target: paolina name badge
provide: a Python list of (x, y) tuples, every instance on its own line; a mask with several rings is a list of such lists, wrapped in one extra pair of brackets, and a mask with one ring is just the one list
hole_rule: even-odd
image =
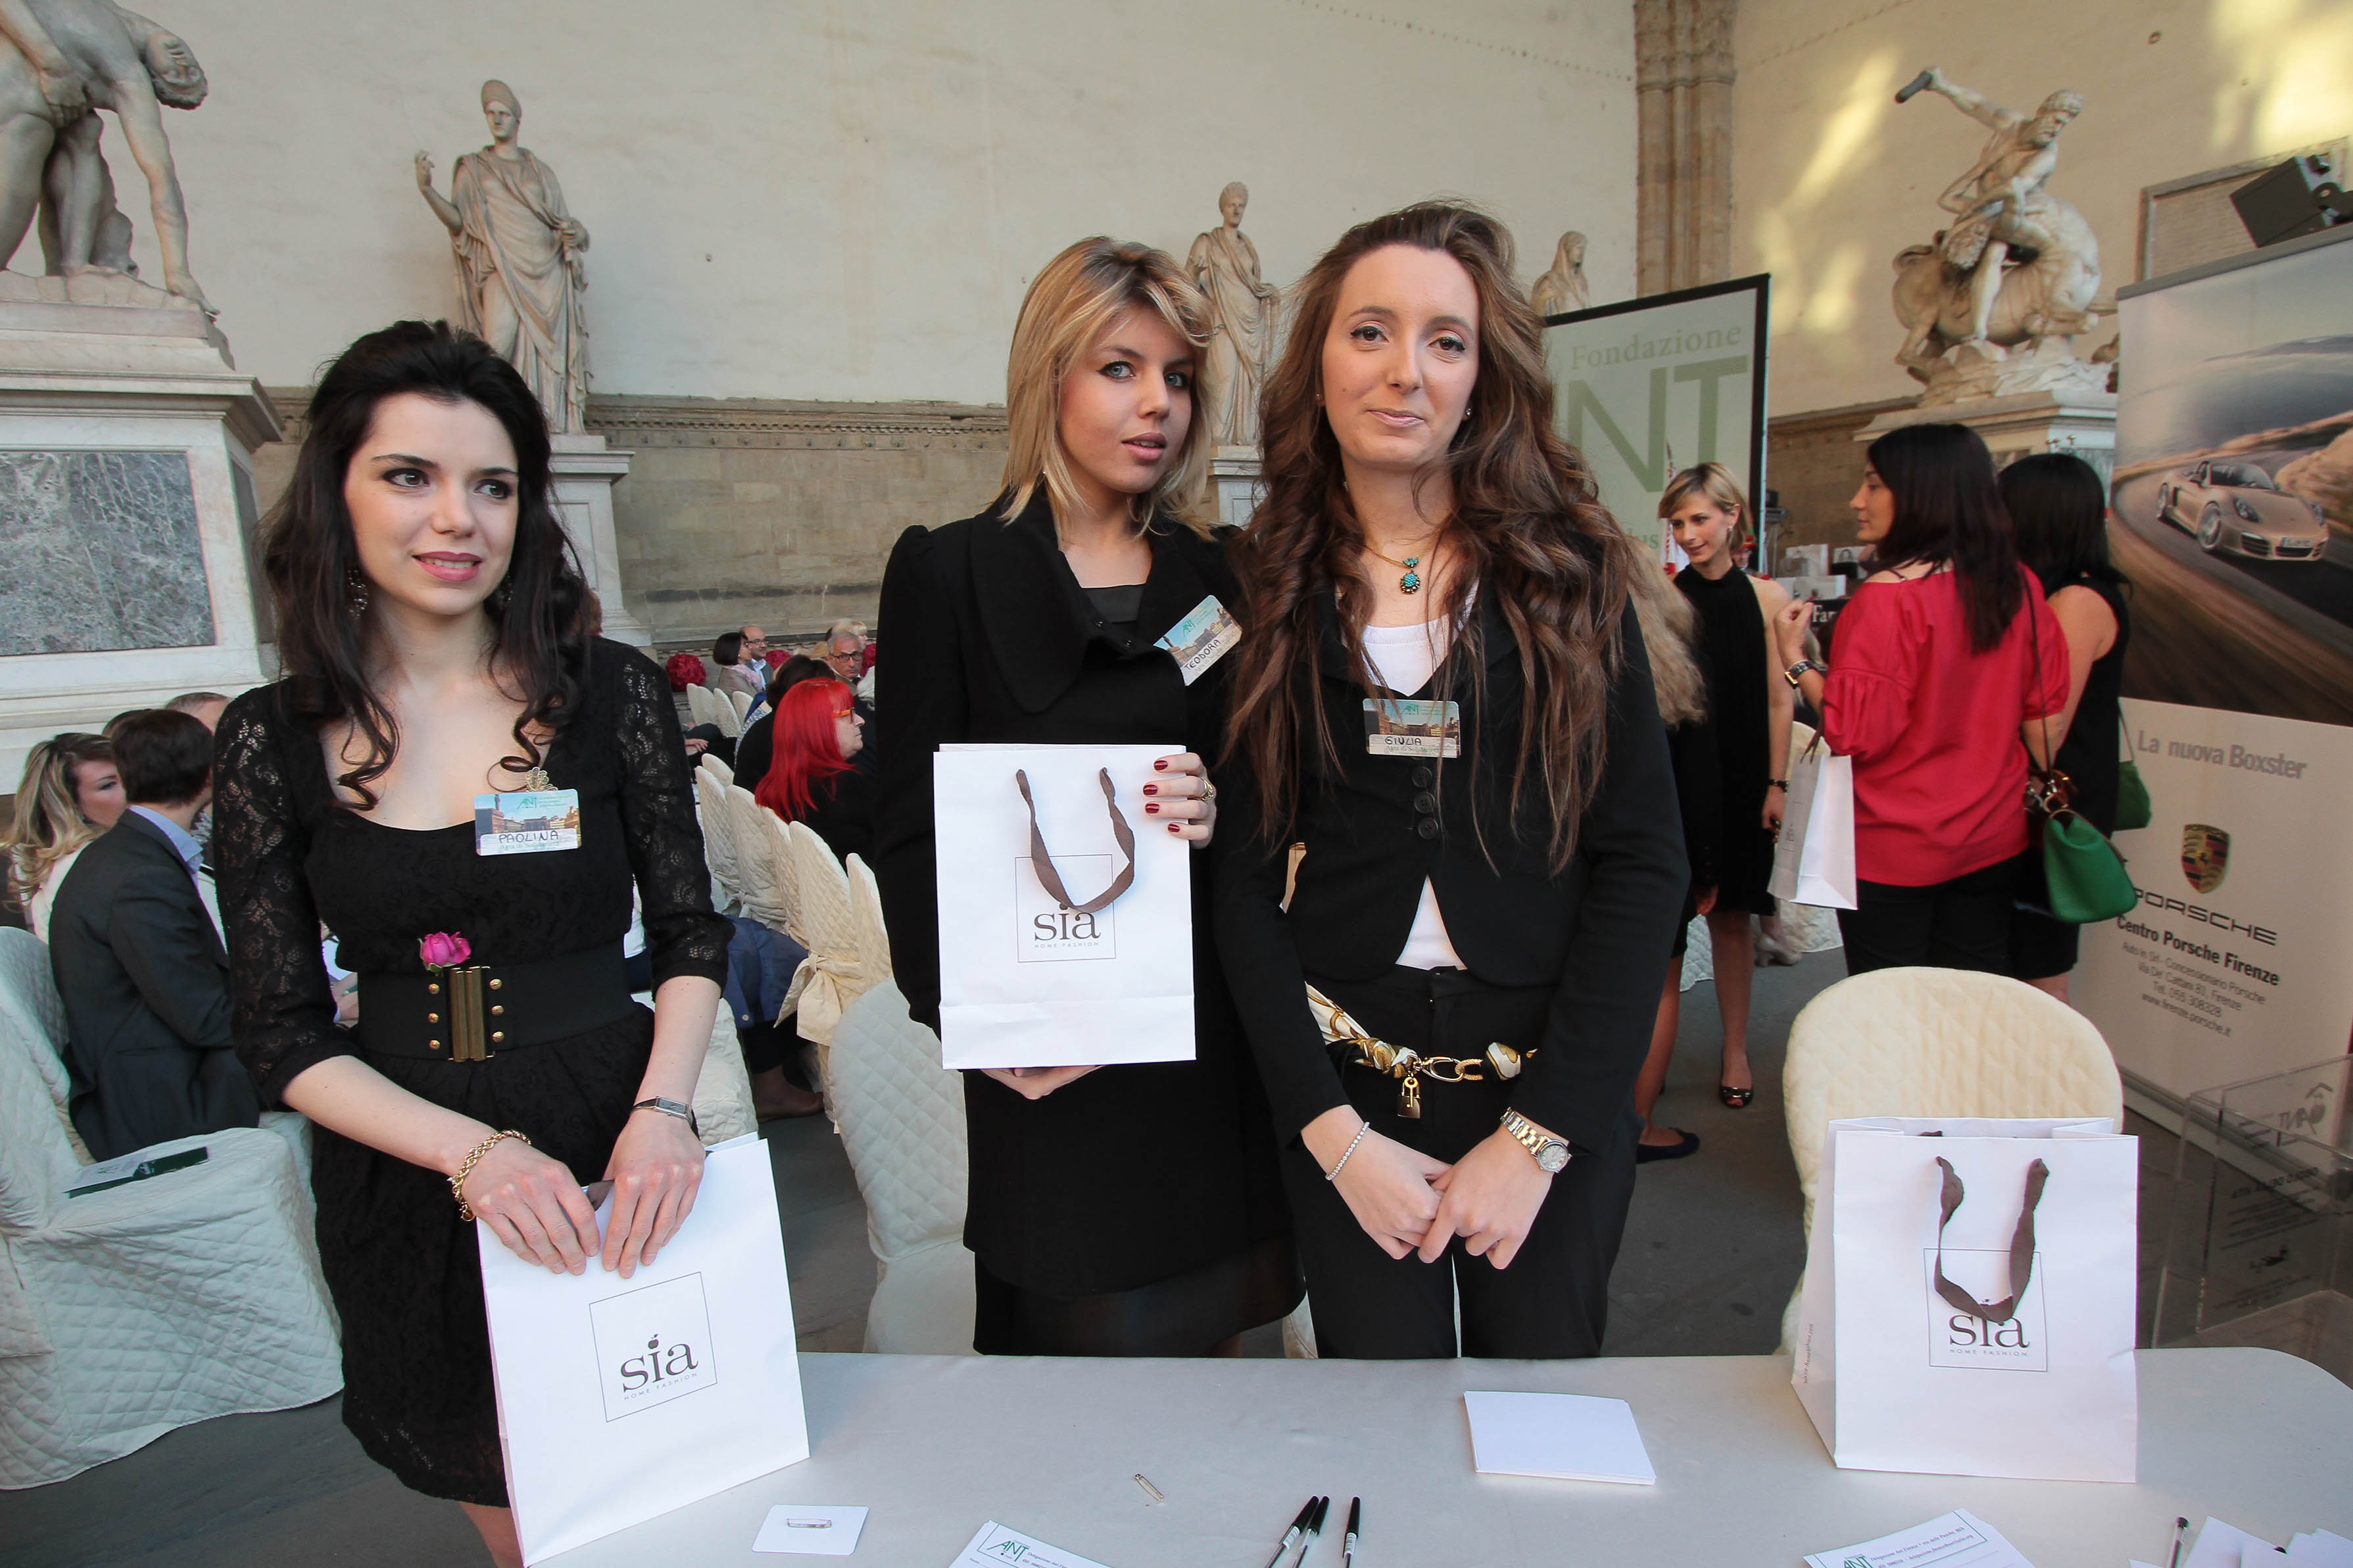
[(549, 852), (578, 848), (582, 841), (578, 791), (567, 789), (480, 795), (474, 799), (477, 855), (492, 856)]
[(1451, 759), (1459, 757), (1461, 745), (1460, 706), (1457, 702), (1407, 699), (1366, 700), (1363, 702), (1367, 753), (1377, 755)]
[(1241, 635), (1238, 623), (1214, 594), (1207, 597), (1154, 644), (1170, 652), (1176, 660), (1184, 683), (1188, 686), (1239, 644)]

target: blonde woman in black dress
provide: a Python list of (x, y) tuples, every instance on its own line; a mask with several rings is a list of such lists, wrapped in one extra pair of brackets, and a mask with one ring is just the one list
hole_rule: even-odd
[[(473, 1218), (520, 1257), (572, 1274), (650, 1263), (691, 1208), (704, 1155), (688, 1108), (714, 1018), (730, 927), (714, 913), (672, 700), (661, 671), (637, 653), (579, 631), (583, 585), (551, 507), (545, 419), (516, 373), (476, 338), (412, 321), (360, 339), (329, 369), (311, 402), (307, 437), (265, 557), (287, 678), (232, 703), (218, 726), (214, 844), (230, 958), (235, 1043), (266, 1104), (301, 1110), (314, 1122), (320, 1258), (344, 1331), (344, 1424), (407, 1487), (463, 1504), (496, 1563), (520, 1563), (503, 1479)], [(475, 796), (528, 788), (576, 794), (578, 844), (547, 852), (478, 854)], [(323, 919), (359, 979), (359, 1027), (338, 1030), (317, 938)], [(634, 888), (641, 894), (657, 1002), (651, 1014), (630, 1000), (622, 953)], [(602, 1244), (583, 1184), (612, 1181), (613, 1207)], [(483, 1010), (463, 1029), (453, 1002), (480, 982)]]

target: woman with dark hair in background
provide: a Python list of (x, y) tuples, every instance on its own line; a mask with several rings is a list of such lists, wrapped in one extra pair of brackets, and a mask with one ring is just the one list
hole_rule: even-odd
[(2007, 973), (2012, 900), (2029, 837), (2025, 802), (2030, 752), (2042, 755), (2033, 720), (2061, 714), (2067, 692), (2066, 644), (2032, 577), (2020, 563), (1987, 447), (1974, 431), (1956, 424), (1920, 424), (1890, 431), (1868, 447), (1864, 480), (1851, 502), (1873, 569), (1841, 613), (1827, 673), (1803, 657), (1811, 605), (1792, 603), (1774, 621), (1787, 678), (1822, 715), (1824, 741), (1834, 753), (1852, 757), (1859, 908), (1838, 914), (1850, 974), (1909, 964)]
[[(2072, 781), (2073, 807), (2105, 836), (2116, 832), (2121, 734), (2120, 689), (2129, 629), (2122, 574), (2110, 563), (2106, 531), (2106, 488), (2095, 468), (2070, 453), (2041, 453), (2019, 458), (2000, 473), (1999, 486), (2022, 562), (2041, 583), (2068, 651), (2069, 682), (2066, 707), (2048, 720), (2055, 769)], [(2080, 927), (2046, 914), (2047, 896), (2039, 858), (2029, 856), (2011, 928), (2010, 973), (2068, 1000), (2067, 975), (2077, 962)], [(2040, 742), (2040, 723), (2029, 725), (2030, 736)]]
[[(1269, 1089), (1322, 1353), (1352, 1358), (1590, 1356), (1598, 1353), (1635, 1168), (1632, 1091), (1649, 1044), (1688, 868), (1671, 806), (1674, 783), (1628, 578), (1646, 563), (1596, 498), (1586, 462), (1556, 437), (1537, 320), (1514, 279), (1510, 237), (1483, 213), (1432, 202), (1366, 221), (1345, 233), (1298, 284), (1295, 324), (1263, 397), (1266, 496), (1236, 555), (1248, 596), (1224, 792), (1238, 815), (1217, 875), (1218, 940)], [(1304, 846), (1286, 904), (1292, 846)]]
[[(313, 1173), (321, 1261), (342, 1321), (344, 1419), (365, 1450), (410, 1488), (464, 1505), (496, 1563), (520, 1563), (504, 1481), (474, 1225), (478, 1217), (516, 1255), (558, 1272), (649, 1263), (692, 1206), (703, 1153), (689, 1110), (718, 1001), (730, 928), (710, 909), (709, 879), (666, 677), (642, 656), (580, 631), (581, 580), (551, 504), (546, 417), (516, 372), (478, 339), (440, 323), (404, 322), (358, 340), (326, 371), (309, 405), (308, 432), (264, 552), (286, 678), (234, 701), (218, 725), (214, 841), (231, 968), (232, 1034), (266, 1106), (301, 1110), (317, 1127)], [(479, 854), (477, 796), (526, 789), (575, 796), (578, 843), (546, 852)], [(359, 1027), (338, 1030), (317, 937), (323, 918), (360, 983)], [(634, 885), (641, 895), (656, 1001), (651, 1014), (630, 999), (622, 952)], [(615, 1184), (605, 1237), (581, 1187), (601, 1179)], [(465, 1028), (453, 999), (479, 984), (499, 992)]]
[(102, 735), (67, 731), (32, 747), (15, 800), (13, 817), (0, 845), (6, 854), (9, 892), (24, 908), (29, 930), (46, 942), (55, 894), (80, 851), (121, 817), (127, 805), (110, 743)]
[(774, 717), (775, 753), (754, 794), (759, 804), (788, 823), (799, 821), (819, 835), (839, 860), (854, 854), (870, 862), (873, 855), (873, 795), (871, 782), (850, 765), (863, 743), (863, 721), (852, 706), (850, 687), (829, 677), (796, 683), (778, 700)]
[(769, 676), (765, 689), (767, 710), (747, 725), (735, 743), (733, 765), (733, 783), (754, 794), (771, 765), (776, 709), (786, 692), (806, 680), (832, 678), (828, 665), (807, 655), (792, 655), (777, 665)]

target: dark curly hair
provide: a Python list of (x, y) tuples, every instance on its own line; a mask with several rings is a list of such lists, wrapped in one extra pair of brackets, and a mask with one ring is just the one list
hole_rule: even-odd
[[(1317, 673), (1316, 598), (1325, 588), (1337, 590), (1343, 638), (1356, 674), (1372, 694), (1361, 635), (1372, 594), (1362, 577), (1361, 532), (1344, 479), (1341, 450), (1320, 403), (1322, 355), (1346, 274), (1360, 258), (1389, 246), (1448, 254), (1468, 273), (1479, 298), (1477, 376), (1463, 426), (1442, 459), (1455, 499), (1445, 538), (1464, 562), (1440, 615), (1459, 615), (1472, 585), (1492, 600), (1516, 640), (1522, 689), (1509, 794), (1515, 820), (1525, 795), (1542, 810), (1555, 868), (1567, 867), (1578, 823), (1602, 773), (1608, 690), (1621, 652), (1619, 628), (1638, 561), (1628, 537), (1599, 501), (1589, 466), (1554, 429), (1553, 388), (1541, 345), (1541, 323), (1514, 278), (1513, 240), (1498, 222), (1469, 205), (1430, 201), (1352, 227), (1297, 284), (1294, 324), (1261, 396), (1266, 493), (1240, 547), (1247, 605), (1228, 748), (1250, 765), (1265, 832), (1285, 834), (1295, 816), (1298, 782), (1308, 771), (1337, 767)], [(1477, 618), (1468, 617), (1439, 678), (1448, 689), (1484, 694), (1484, 657)]]
[(492, 627), (491, 668), (520, 690), (525, 706), (512, 731), (519, 752), (503, 762), (518, 773), (541, 764), (543, 752), (531, 732), (559, 730), (577, 705), (590, 641), (580, 623), (586, 584), (551, 502), (550, 441), (544, 412), (520, 374), (480, 339), (441, 321), (409, 321), (360, 337), (327, 367), (312, 396), (291, 483), (269, 521), (262, 562), (277, 623), (285, 702), (291, 717), (313, 724), (349, 719), (369, 745), (366, 759), (336, 780), (371, 807), (376, 799), (370, 786), (390, 768), (398, 746), (397, 724), (367, 677), (371, 616), (351, 615), (349, 582), (360, 562), (343, 492), (348, 470), (384, 400), (415, 394), (443, 404), (475, 403), (498, 418), (516, 452), (518, 519), (509, 571), (484, 605)]

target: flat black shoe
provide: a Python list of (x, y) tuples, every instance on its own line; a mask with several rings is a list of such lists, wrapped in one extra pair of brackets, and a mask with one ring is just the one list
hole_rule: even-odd
[(1717, 1093), (1722, 1103), (1729, 1109), (1739, 1110), (1746, 1109), (1752, 1101), (1756, 1092), (1754, 1088), (1738, 1088), (1719, 1083)]
[(1670, 1146), (1637, 1142), (1637, 1164), (1661, 1161), (1680, 1159), (1696, 1152), (1700, 1147), (1701, 1141), (1697, 1134), (1681, 1130), (1671, 1130), (1676, 1132), (1680, 1142)]

